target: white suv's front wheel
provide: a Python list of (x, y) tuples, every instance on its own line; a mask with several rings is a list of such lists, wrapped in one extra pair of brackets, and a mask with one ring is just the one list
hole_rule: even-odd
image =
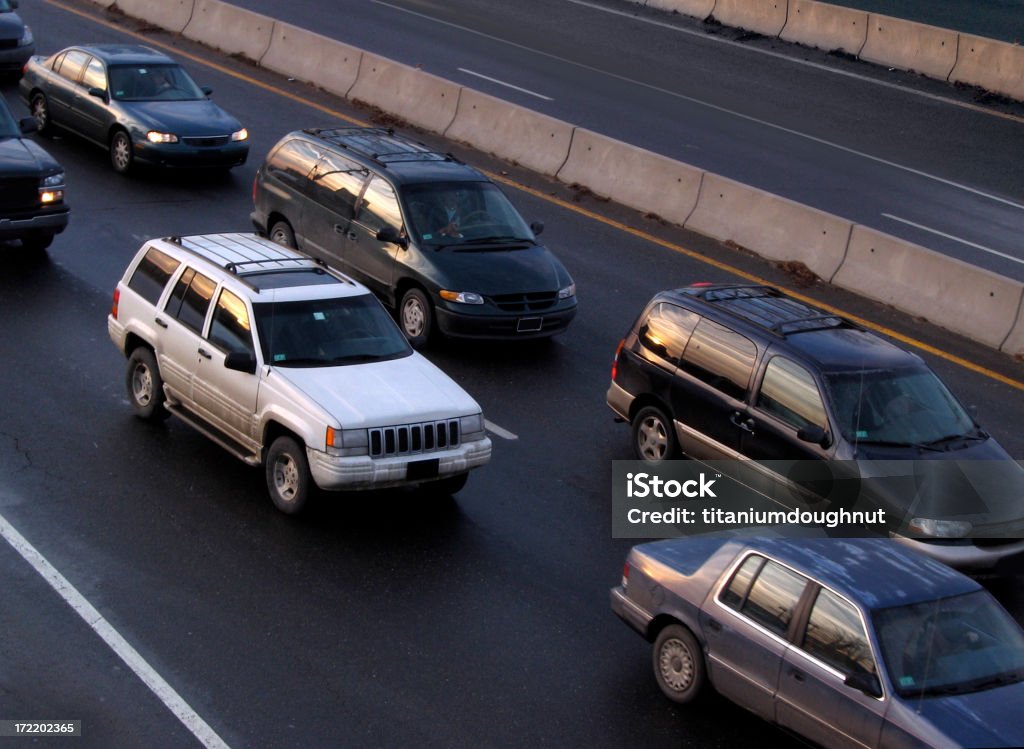
[(268, 491), (275, 506), (281, 511), (287, 514), (295, 514), (302, 510), (306, 504), (313, 487), (313, 483), (304, 447), (291, 437), (281, 436), (274, 440), (268, 452), (266, 462), (266, 480)]

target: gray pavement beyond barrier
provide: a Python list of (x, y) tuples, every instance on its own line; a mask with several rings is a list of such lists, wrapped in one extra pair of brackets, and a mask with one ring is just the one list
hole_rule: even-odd
[[(799, 261), (823, 280), (887, 304), (1012, 355), (1024, 354), (1024, 284), (826, 213), (567, 123), (351, 46), (217, 0), (119, 0), (120, 10), (215, 48), (242, 55), (275, 72), (319, 86), (332, 93), (371, 104), (420, 127), (466, 143), (523, 166), (722, 241), (728, 241), (776, 262)], [(1024, 71), (1024, 57), (993, 42), (972, 40), (973, 49), (958, 62), (956, 46), (966, 44), (952, 32), (865, 15), (811, 0), (716, 0), (738, 22), (762, 25), (811, 43), (857, 46), (861, 30), (868, 48), (875, 28), (874, 55), (884, 56), (888, 44), (900, 48), (903, 61), (928, 60), (937, 72), (961, 70), (964, 76), (980, 77), (989, 60), (999, 61), (994, 75), (1013, 84), (1013, 66)], [(715, 0), (648, 0), (649, 6), (667, 9), (702, 8)], [(1015, 77), (1024, 99), (1024, 83), (1018, 71)], [(781, 6), (789, 8), (790, 18), (778, 14)], [(857, 34), (838, 28), (853, 25)], [(91, 0), (107, 8), (108, 0)]]

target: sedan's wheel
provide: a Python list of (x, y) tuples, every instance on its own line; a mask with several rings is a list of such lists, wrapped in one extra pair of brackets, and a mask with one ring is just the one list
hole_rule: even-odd
[(674, 624), (662, 629), (654, 645), (653, 656), (653, 664), (656, 679), (661, 690), (669, 699), (681, 704), (693, 701), (701, 692), (706, 678), (703, 658), (699, 645), (690, 631), (682, 625)]
[(119, 130), (111, 137), (110, 146), (110, 157), (112, 166), (117, 173), (126, 174), (131, 170), (133, 159), (131, 139), (126, 131)]
[(40, 92), (36, 92), (31, 98), (30, 103), (30, 111), (37, 124), (37, 131), (43, 135), (49, 134), (52, 130), (52, 124), (49, 112), (47, 99), (45, 95)]
[(274, 242), (289, 248), (295, 249), (297, 246), (293, 230), (287, 222), (283, 221), (277, 221), (271, 228), (269, 234), (269, 238)]
[(416, 288), (410, 288), (403, 297), (399, 309), (399, 321), (401, 329), (413, 347), (419, 349), (426, 345), (430, 336), (432, 323), (432, 312), (429, 300), (423, 292)]
[(130, 402), (137, 416), (145, 420), (154, 421), (166, 419), (170, 414), (164, 407), (165, 397), (162, 380), (153, 351), (146, 347), (140, 346), (134, 350), (129, 358), (126, 376), (126, 386)]
[(305, 450), (294, 438), (283, 436), (275, 439), (268, 452), (266, 462), (266, 482), (271, 499), (279, 510), (287, 514), (296, 514), (304, 508), (313, 489), (313, 485)]
[(674, 458), (678, 450), (673, 426), (671, 421), (659, 407), (647, 406), (640, 410), (633, 419), (633, 441), (634, 451), (638, 459), (648, 463), (655, 463)]

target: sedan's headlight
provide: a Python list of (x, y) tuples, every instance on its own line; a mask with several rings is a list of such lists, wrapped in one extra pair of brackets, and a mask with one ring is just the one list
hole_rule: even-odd
[(470, 416), (464, 416), (460, 418), (460, 429), (463, 441), (469, 441), (482, 438), (484, 431), (484, 420), (481, 412)]
[(155, 131), (148, 131), (146, 137), (150, 142), (156, 144), (177, 143), (178, 139), (177, 135), (170, 133), (166, 133)]
[(576, 294), (576, 290), (575, 283), (570, 284), (570, 285), (559, 290), (558, 295), (559, 300), (573, 298)]
[(64, 196), (65, 176), (65, 172), (61, 171), (54, 174), (41, 178), (39, 186), (39, 198), (41, 203), (45, 205), (53, 204), (62, 202)]
[(484, 299), (479, 293), (463, 291), (461, 292), (446, 290), (440, 290), (440, 296), (445, 300), (457, 303), (479, 305), (484, 304)]
[(248, 139), (249, 135), (247, 129), (243, 128), (239, 130), (232, 133), (230, 137), (231, 141), (243, 141)]
[(912, 518), (909, 523), (908, 527), (910, 531), (918, 535), (936, 538), (962, 538), (967, 536), (971, 533), (973, 526), (969, 521), (945, 520), (926, 518)]
[(34, 39), (32, 32), (29, 26), (25, 25), (23, 32), (17, 43), (19, 47), (20, 46), (27, 46), (33, 43)]
[(368, 454), (369, 441), (367, 429), (345, 429), (337, 430), (331, 427), (327, 427), (326, 434), (326, 445), (335, 448), (334, 454), (343, 456), (364, 455)]

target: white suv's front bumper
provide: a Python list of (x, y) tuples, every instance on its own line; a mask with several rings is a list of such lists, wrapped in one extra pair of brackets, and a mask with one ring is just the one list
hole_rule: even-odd
[(374, 489), (421, 483), (423, 479), (409, 479), (407, 473), (409, 464), (425, 460), (438, 460), (438, 478), (456, 475), (486, 464), (490, 458), (492, 446), (490, 439), (486, 437), (482, 439), (466, 442), (453, 449), (419, 454), (380, 458), (365, 456), (337, 457), (318, 450), (307, 449), (310, 470), (317, 485), (324, 490)]

